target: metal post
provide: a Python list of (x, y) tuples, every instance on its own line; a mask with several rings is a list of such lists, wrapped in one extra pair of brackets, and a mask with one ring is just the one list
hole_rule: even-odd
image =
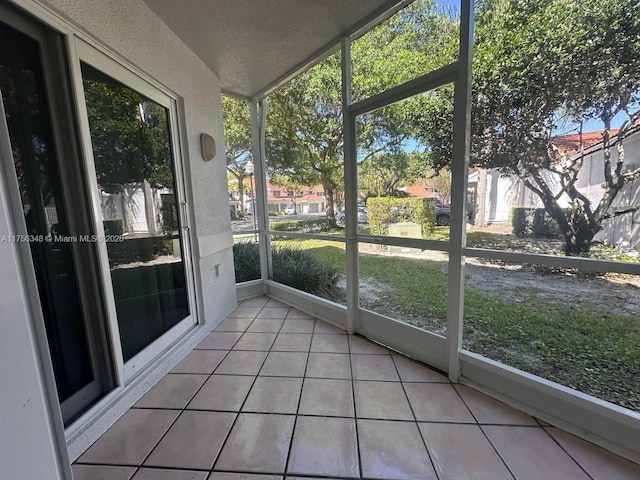
[(466, 244), (466, 202), (470, 141), (470, 113), (472, 49), (473, 41), (473, 2), (469, 0), (462, 0), (460, 20), (460, 47), (457, 74), (455, 83), (452, 173), (452, 216), (450, 228), (450, 246), (448, 280), (447, 349), (449, 378), (453, 381), (457, 381), (460, 374), (460, 361), (459, 356), (462, 345), (464, 302), (464, 278), (465, 262), (464, 251)]

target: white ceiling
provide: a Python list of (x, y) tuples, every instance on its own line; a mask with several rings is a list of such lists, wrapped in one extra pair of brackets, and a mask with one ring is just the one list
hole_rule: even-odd
[(393, 6), (398, 4), (400, 0), (144, 0), (147, 4), (220, 79), (223, 91), (245, 97), (255, 97), (306, 63), (345, 34), (349, 34)]

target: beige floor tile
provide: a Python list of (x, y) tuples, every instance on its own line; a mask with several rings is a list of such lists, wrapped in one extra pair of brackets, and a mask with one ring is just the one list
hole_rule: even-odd
[(184, 408), (191, 399), (205, 382), (207, 379), (207, 375), (181, 374), (167, 374), (148, 392), (135, 404), (135, 407), (142, 408), (157, 408), (180, 409)]
[(292, 307), (289, 311), (287, 317), (287, 319), (314, 319), (314, 317), (313, 316), (309, 314), (296, 309)]
[(477, 421), (482, 424), (499, 424), (518, 425), (537, 426), (535, 419), (528, 415), (488, 396), (478, 391), (462, 385), (457, 384), (453, 386), (460, 394)]
[(240, 332), (220, 332), (214, 331), (195, 347), (197, 349), (207, 349), (230, 350), (242, 335)]
[(385, 348), (372, 342), (362, 338), (353, 335), (349, 335), (348, 338), (349, 339), (350, 353), (354, 354), (389, 354), (389, 351)]
[(144, 464), (148, 466), (156, 466), (180, 469), (210, 469), (213, 464), (236, 417), (236, 413), (190, 411), (185, 411), (180, 416), (154, 450)]
[(415, 420), (401, 384), (400, 382), (356, 381), (354, 381), (353, 385), (355, 397), (355, 403), (356, 413), (359, 418), (368, 418), (394, 420)]
[(354, 407), (352, 387), (351, 381), (347, 380), (325, 379), (305, 378), (300, 403), (299, 414), (304, 415), (336, 416), (349, 417), (354, 417)]
[(259, 314), (262, 309), (262, 307), (251, 306), (247, 306), (241, 305), (229, 314), (228, 317), (233, 318), (248, 318), (253, 319)]
[(242, 335), (233, 348), (233, 350), (242, 350), (265, 351), (269, 351), (276, 337), (276, 333), (253, 333), (247, 332)]
[(242, 375), (257, 375), (267, 355), (267, 352), (257, 351), (231, 351), (218, 367), (215, 373), (219, 374)]
[(251, 390), (242, 409), (245, 412), (296, 414), (302, 386), (302, 378), (274, 377), (258, 377), (253, 385)]
[(351, 361), (354, 380), (369, 380), (392, 381), (399, 381), (398, 374), (390, 355), (371, 355), (351, 354)]
[(447, 377), (425, 366), (399, 355), (393, 355), (392, 357), (400, 376), (401, 380), (405, 382), (439, 382), (450, 383)]
[(306, 377), (341, 379), (351, 379), (351, 368), (349, 355), (345, 354), (315, 353), (311, 352), (309, 357), (306, 374)]
[(227, 352), (223, 350), (192, 350), (189, 354), (172, 369), (170, 373), (211, 374), (224, 358)]
[(636, 464), (570, 434), (556, 428), (552, 427), (546, 429), (563, 448), (592, 476), (594, 480), (635, 480), (640, 479), (640, 465)]
[(290, 456), (287, 471), (294, 474), (307, 474), (329, 476), (354, 477), (359, 479), (359, 472), (355, 423), (354, 419), (308, 417), (300, 416), (297, 420), (293, 437)]
[(266, 305), (266, 307), (271, 308), (287, 308), (288, 310), (289, 306), (287, 304), (274, 299), (270, 298)]
[(132, 409), (127, 412), (79, 458), (78, 462), (85, 463), (112, 464), (121, 465), (140, 465), (160, 439), (169, 428), (180, 412), (169, 410), (148, 410)]
[(220, 375), (212, 375), (206, 382), (201, 389), (189, 404), (187, 408), (198, 410), (239, 411), (256, 377), (250, 376)]
[(280, 307), (270, 307), (267, 305), (257, 316), (257, 318), (268, 319), (285, 319), (290, 308), (286, 306)]
[(208, 479), (209, 480), (281, 480), (284, 478), (281, 476), (266, 475), (254, 474), (243, 474), (220, 472), (212, 472)]
[(261, 472), (275, 474), (284, 472), (291, 439), (293, 431), (295, 417), (282, 415), (241, 413), (238, 418), (220, 455), (214, 467), (215, 470), (250, 472)]
[(291, 319), (287, 318), (284, 322), (282, 327), (279, 333), (312, 333), (314, 329), (315, 320), (311, 319)]
[(270, 352), (260, 372), (260, 376), (277, 376), (300, 377), (304, 377), (308, 354), (301, 352)]
[(101, 466), (103, 465), (72, 465), (72, 469), (74, 480), (130, 480), (137, 468), (131, 467)]
[(240, 317), (236, 318), (228, 317), (221, 322), (216, 326), (214, 330), (217, 331), (243, 332), (250, 326), (253, 321), (253, 318), (242, 318)]
[(258, 296), (246, 299), (241, 302), (241, 306), (246, 307), (264, 307), (270, 299), (269, 297), (263, 295), (259, 295), (261, 296)]
[(330, 324), (321, 320), (316, 320), (314, 332), (316, 334), (326, 334), (341, 335), (345, 335), (346, 331)]
[(312, 335), (310, 334), (280, 333), (276, 339), (272, 347), (272, 351), (296, 351), (307, 352), (309, 351)]
[(434, 471), (416, 424), (412, 422), (397, 422), (377, 420), (362, 420), (357, 420), (361, 461), (363, 477), (381, 479), (406, 480), (438, 480)]
[(475, 423), (475, 421), (467, 408), (458, 395), (452, 385), (436, 383), (404, 383), (406, 392), (415, 415), (418, 421), (452, 422), (463, 423)]
[(425, 441), (440, 479), (473, 480), (507, 480), (513, 478), (506, 467), (480, 429), (477, 425), (421, 423), (419, 427)]
[(254, 320), (250, 327), (248, 327), (247, 332), (260, 333), (277, 333), (281, 328), (284, 321), (283, 319), (261, 319), (259, 318)]
[(191, 470), (158, 469), (150, 468), (141, 468), (131, 480), (207, 480), (208, 472), (199, 472)]
[(348, 338), (346, 335), (342, 335), (320, 334), (314, 333), (311, 344), (311, 352), (336, 353), (349, 353), (349, 347)]
[(489, 439), (516, 478), (521, 479), (585, 480), (589, 478), (580, 468), (544, 430), (540, 427), (508, 426), (482, 426)]

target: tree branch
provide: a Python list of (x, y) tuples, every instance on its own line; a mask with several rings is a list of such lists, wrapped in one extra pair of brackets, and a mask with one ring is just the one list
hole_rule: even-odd
[(625, 214), (635, 212), (640, 210), (640, 205), (635, 205), (637, 206), (627, 208), (627, 209), (614, 212), (610, 213), (607, 214), (602, 217), (603, 220), (606, 219), (614, 218)]

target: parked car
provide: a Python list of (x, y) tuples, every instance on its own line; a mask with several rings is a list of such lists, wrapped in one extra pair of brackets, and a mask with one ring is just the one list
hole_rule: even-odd
[(437, 199), (435, 206), (436, 225), (440, 226), (446, 226), (450, 224), (451, 206)]
[[(368, 215), (367, 208), (362, 206), (358, 206), (358, 212), (357, 217), (358, 219), (358, 223), (364, 224), (368, 224)], [(345, 224), (345, 215), (346, 213), (343, 207), (335, 216), (337, 225), (343, 227)]]
[(296, 211), (294, 206), (290, 205), (291, 206), (287, 206), (284, 211), (285, 215), (291, 215), (296, 214)]

